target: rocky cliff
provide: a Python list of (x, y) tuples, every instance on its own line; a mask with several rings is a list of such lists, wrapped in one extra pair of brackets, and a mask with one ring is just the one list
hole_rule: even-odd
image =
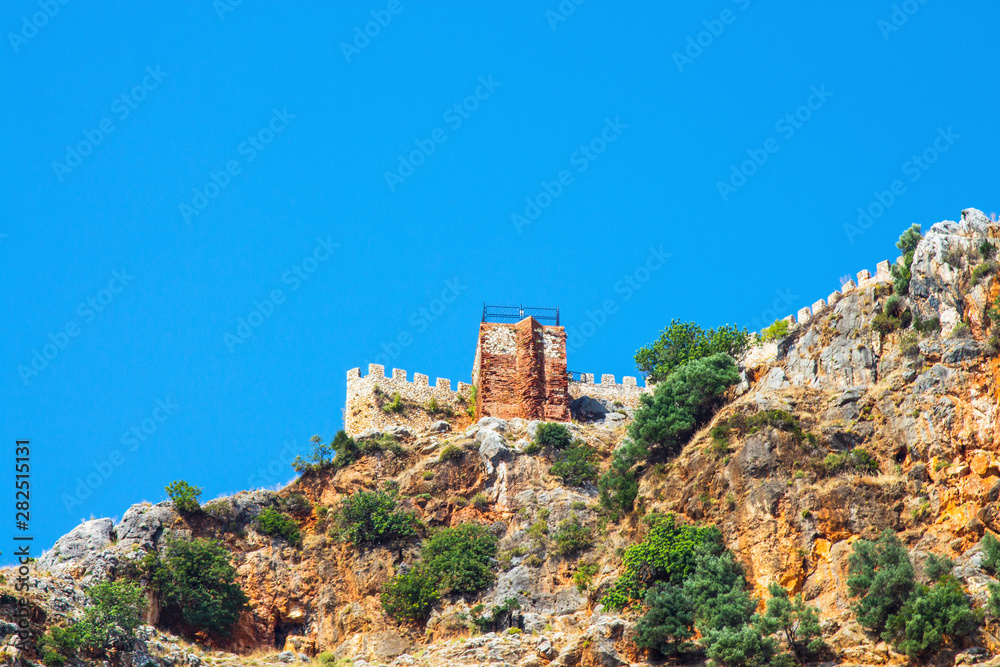
[[(818, 607), (825, 638), (838, 663), (871, 665), (906, 662), (855, 622), (845, 581), (851, 543), (890, 528), (900, 535), (918, 569), (930, 553), (954, 559), (954, 573), (979, 606), (985, 603), (990, 577), (982, 571), (979, 541), (985, 531), (999, 531), (996, 500), (1000, 497), (1000, 447), (997, 443), (1000, 358), (990, 335), (989, 311), (1000, 289), (977, 250), (984, 239), (1000, 239), (1000, 226), (971, 208), (956, 222), (938, 222), (927, 231), (914, 254), (907, 306), (923, 331), (886, 322), (883, 311), (892, 290), (876, 281), (847, 293), (807, 323), (793, 326), (771, 360), (742, 367), (744, 382), (731, 390), (724, 407), (672, 459), (644, 464), (635, 511), (615, 522), (598, 512), (595, 487), (567, 488), (548, 472), (551, 460), (524, 451), (538, 424), (517, 419), (438, 422), (419, 432), (397, 429), (400, 448), (374, 451), (339, 472), (309, 472), (279, 492), (251, 491), (207, 503), (200, 513), (183, 517), (168, 503), (131, 506), (116, 526), (109, 518), (84, 522), (33, 563), (32, 624), (38, 630), (78, 615), (88, 584), (124, 573), (128, 563), (163, 547), (167, 534), (210, 536), (226, 543), (251, 606), (225, 644), (192, 644), (157, 628), (159, 611), (153, 598), (132, 663), (164, 666), (308, 660), (323, 650), (364, 665), (642, 665), (649, 658), (631, 641), (635, 616), (606, 612), (598, 600), (619, 574), (623, 549), (642, 538), (650, 512), (673, 513), (686, 522), (718, 525), (759, 591), (776, 581)], [(385, 582), (417, 557), (420, 542), (358, 550), (327, 535), (326, 509), (357, 489), (381, 487), (387, 480), (429, 529), (472, 521), (487, 524), (500, 541), (495, 584), (478, 598), (445, 597), (424, 627), (401, 626), (383, 615), (378, 595)], [(596, 449), (604, 469), (625, 437), (630, 416), (612, 411), (596, 422), (570, 424), (573, 433)], [(534, 524), (553, 528), (573, 514), (596, 536), (593, 548), (573, 558), (558, 557)], [(498, 605), (512, 596), (520, 601), (520, 632), (476, 634), (468, 614), (474, 604)], [(797, 418), (801, 434), (775, 428), (743, 434), (737, 427), (713, 438), (710, 429), (763, 410), (784, 410)], [(282, 504), (306, 534), (301, 547), (256, 532), (254, 520), (264, 508)], [(1000, 649), (989, 623), (972, 642), (941, 654), (941, 664), (983, 662)], [(830, 457), (861, 447), (876, 459), (877, 474), (829, 465)], [(6, 573), (0, 613), (12, 620), (11, 573)], [(588, 585), (573, 578), (583, 565), (596, 572)], [(443, 447), (457, 445), (462, 456), (440, 460)], [(16, 650), (7, 636), (7, 656), (35, 659)], [(535, 558), (523, 546), (541, 543)]]

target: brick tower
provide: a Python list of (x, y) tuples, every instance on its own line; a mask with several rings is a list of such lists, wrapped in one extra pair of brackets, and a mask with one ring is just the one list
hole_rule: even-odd
[(542, 325), (534, 317), (528, 316), (515, 323), (503, 322), (489, 322), (484, 308), (484, 319), (480, 327), (472, 377), (476, 392), (476, 420), (486, 415), (506, 419), (517, 417), (562, 422), (570, 420), (565, 331), (561, 326)]

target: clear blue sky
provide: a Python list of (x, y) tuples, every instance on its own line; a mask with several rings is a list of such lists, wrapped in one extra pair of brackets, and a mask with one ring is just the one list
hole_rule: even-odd
[[(0, 252), (4, 307), (0, 355), (0, 430), (11, 458), (16, 437), (32, 440), (32, 530), (41, 548), (89, 516), (119, 516), (132, 502), (164, 499), (163, 485), (180, 477), (205, 488), (204, 498), (291, 478), (289, 462), (315, 432), (329, 438), (341, 427), (345, 372), (389, 354), (390, 366), (468, 382), (482, 302), (561, 306), (564, 325), (581, 330), (589, 312), (598, 323), (569, 356), (573, 371), (635, 375), (632, 355), (675, 316), (707, 325), (768, 323), (834, 291), (841, 276), (895, 257), (894, 241), (906, 225), (956, 218), (966, 206), (999, 211), (997, 111), (1000, 61), (995, 52), (1000, 8), (988, 2), (850, 3), (836, 6), (750, 0), (696, 3), (561, 3), (499, 3), (346, 1), (323, 7), (246, 0), (235, 6), (207, 0), (156, 7), (147, 3), (11, 0), (0, 11), (0, 110), (5, 144)], [(896, 182), (898, 195), (861, 230), (844, 229)], [(13, 506), (0, 509), (0, 549), (10, 558)], [(103, 470), (96, 486), (86, 490), (79, 482)]]

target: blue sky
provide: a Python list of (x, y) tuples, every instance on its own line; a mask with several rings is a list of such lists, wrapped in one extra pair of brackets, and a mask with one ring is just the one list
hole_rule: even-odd
[[(6, 129), (0, 255), (5, 310), (0, 348), (0, 431), (11, 446), (18, 437), (32, 441), (31, 531), (41, 549), (87, 516), (120, 516), (132, 502), (164, 499), (164, 485), (180, 477), (205, 488), (204, 498), (291, 478), (289, 462), (315, 432), (330, 438), (342, 424), (345, 372), (379, 359), (412, 372), (469, 381), (482, 303), (560, 306), (564, 324), (581, 332), (568, 364), (575, 371), (635, 375), (632, 355), (675, 316), (709, 326), (766, 324), (838, 289), (840, 277), (895, 257), (894, 241), (905, 226), (958, 218), (963, 207), (997, 210), (999, 69), (995, 40), (1000, 11), (995, 3), (875, 2), (836, 6), (752, 0), (675, 3), (344, 1), (327, 6), (224, 0), (157, 7), (143, 3), (11, 0), (0, 11), (0, 116)], [(10, 531), (0, 533), (5, 562), (11, 555)], [(873, 214), (858, 227), (859, 207)]]

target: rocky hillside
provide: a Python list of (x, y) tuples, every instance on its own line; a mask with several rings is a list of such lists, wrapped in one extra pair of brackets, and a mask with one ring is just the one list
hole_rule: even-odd
[[(723, 408), (671, 459), (643, 463), (636, 509), (617, 521), (598, 510), (596, 487), (568, 488), (548, 472), (552, 462), (529, 446), (539, 423), (520, 420), (438, 421), (422, 432), (395, 431), (396, 447), (372, 448), (349, 467), (309, 472), (279, 492), (250, 491), (206, 503), (201, 512), (181, 515), (168, 503), (132, 505), (116, 526), (109, 518), (87, 521), (62, 538), (32, 566), (31, 623), (37, 631), (77, 616), (93, 582), (124, 575), (130, 562), (162, 549), (169, 534), (212, 537), (225, 543), (250, 602), (229, 640), (186, 641), (161, 629), (159, 603), (153, 598), (131, 664), (187, 665), (309, 661), (324, 650), (359, 667), (370, 665), (645, 665), (651, 658), (633, 643), (635, 614), (607, 612), (599, 600), (621, 572), (623, 550), (643, 538), (650, 513), (675, 514), (682, 522), (717, 525), (760, 594), (775, 581), (817, 607), (830, 658), (840, 664), (877, 665), (906, 661), (856, 622), (846, 584), (847, 557), (858, 538), (873, 539), (886, 527), (899, 534), (919, 572), (930, 553), (947, 556), (955, 561), (953, 572), (979, 607), (985, 605), (992, 578), (983, 571), (979, 543), (985, 531), (999, 532), (1000, 460), (997, 413), (1000, 364), (988, 314), (1000, 287), (978, 250), (984, 239), (1000, 239), (1000, 226), (972, 208), (957, 222), (940, 222), (929, 229), (914, 254), (907, 306), (922, 332), (883, 313), (892, 286), (874, 281), (845, 294), (822, 313), (781, 337), (774, 358), (741, 368), (743, 383), (731, 389)], [(499, 540), (494, 583), (479, 596), (445, 596), (423, 626), (402, 625), (384, 615), (379, 596), (385, 582), (419, 558), (420, 540), (361, 549), (330, 536), (330, 509), (355, 490), (382, 488), (389, 482), (427, 530), (469, 522), (484, 523)], [(631, 415), (603, 410), (590, 401), (585, 420), (568, 425), (574, 435), (596, 449), (602, 470), (625, 438)], [(939, 654), (939, 664), (990, 663), (1000, 647), (990, 621), (974, 639)], [(469, 622), (474, 605), (499, 606), (513, 596), (520, 605), (515, 631), (481, 633)], [(258, 532), (256, 519), (268, 507), (281, 507), (295, 519), (305, 537), (299, 546)], [(552, 534), (571, 516), (591, 530), (593, 544), (571, 557), (558, 555)], [(38, 659), (14, 648), (14, 574), (7, 571), (0, 601), (9, 658)], [(743, 432), (738, 419), (769, 409), (793, 414), (800, 430), (772, 428)], [(875, 460), (863, 468), (850, 464), (850, 452), (861, 448)]]

